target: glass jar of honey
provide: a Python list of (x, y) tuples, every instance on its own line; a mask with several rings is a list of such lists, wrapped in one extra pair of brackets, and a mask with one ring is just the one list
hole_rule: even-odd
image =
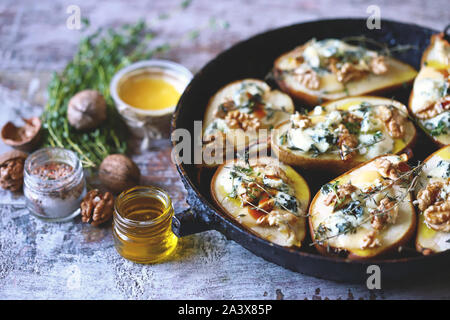
[(141, 263), (153, 263), (161, 261), (168, 257), (173, 252), (176, 247), (178, 239), (172, 231), (171, 227), (172, 219), (174, 212), (170, 196), (163, 190), (157, 187), (145, 186), (137, 186), (121, 193), (117, 198), (115, 202), (115, 209), (113, 215), (113, 234), (116, 248), (119, 254), (125, 258), (134, 262)]

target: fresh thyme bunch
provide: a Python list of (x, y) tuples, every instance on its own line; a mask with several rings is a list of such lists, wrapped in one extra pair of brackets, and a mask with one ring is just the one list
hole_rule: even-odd
[[(52, 146), (70, 149), (78, 153), (84, 167), (97, 167), (107, 155), (115, 153), (125, 153), (127, 149), (127, 129), (115, 108), (109, 90), (109, 84), (114, 74), (120, 69), (135, 61), (149, 58), (161, 49), (148, 50), (147, 45), (154, 35), (150, 33), (145, 34), (146, 24), (141, 21), (133, 25), (125, 25), (118, 29), (99, 30), (81, 40), (76, 54), (61, 73), (54, 73), (48, 87), (48, 101), (42, 116), (43, 126), (43, 146)], [(107, 103), (107, 119), (102, 125), (89, 132), (78, 131), (69, 125), (67, 117), (67, 107), (69, 99), (78, 92), (85, 89), (93, 89), (99, 91), (104, 97)]]

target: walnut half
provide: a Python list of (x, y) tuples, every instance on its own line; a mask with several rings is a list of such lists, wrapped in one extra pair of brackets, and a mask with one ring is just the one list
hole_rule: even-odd
[(450, 199), (445, 201), (441, 201), (437, 202), (429, 207), (423, 212), (425, 221), (429, 227), (436, 231), (446, 232), (450, 232)]
[(392, 106), (387, 106), (381, 105), (383, 106), (379, 106), (378, 111), (380, 118), (385, 124), (389, 134), (392, 138), (396, 139), (404, 137), (406, 130), (406, 117), (400, 114), (399, 110)]
[(109, 192), (102, 193), (98, 189), (94, 189), (89, 191), (83, 199), (81, 205), (81, 210), (82, 222), (89, 223), (94, 226), (97, 226), (109, 220), (113, 214), (114, 206), (114, 199), (113, 195)]
[(4, 189), (9, 190), (14, 192), (19, 190), (23, 184), (23, 178), (24, 164), (27, 154), (23, 152), (17, 150), (13, 150), (0, 155), (0, 187)]

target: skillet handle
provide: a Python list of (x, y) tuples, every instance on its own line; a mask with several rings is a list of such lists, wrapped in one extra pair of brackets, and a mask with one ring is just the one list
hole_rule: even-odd
[(206, 231), (213, 229), (212, 226), (197, 218), (191, 210), (190, 208), (189, 208), (181, 212), (177, 213), (173, 216), (172, 225), (172, 230), (177, 237), (183, 237), (189, 235)]

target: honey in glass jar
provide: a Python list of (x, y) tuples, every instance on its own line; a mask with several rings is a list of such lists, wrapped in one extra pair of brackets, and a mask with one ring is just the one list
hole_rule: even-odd
[(115, 208), (113, 216), (113, 234), (116, 248), (119, 254), (129, 260), (139, 263), (155, 263), (163, 260), (169, 256), (175, 250), (178, 239), (172, 231), (171, 226), (172, 219), (174, 212), (170, 196), (163, 190), (157, 187), (145, 186), (138, 186), (125, 191), (118, 196), (115, 203)]

